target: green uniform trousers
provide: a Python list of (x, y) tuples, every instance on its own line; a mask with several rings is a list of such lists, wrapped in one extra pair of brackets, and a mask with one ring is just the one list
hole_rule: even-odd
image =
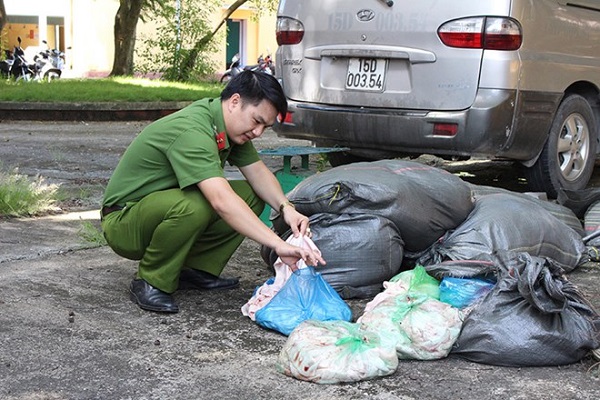
[[(123, 210), (110, 213), (103, 218), (101, 225), (108, 244), (118, 254), (131, 260), (140, 260), (137, 276), (157, 288), (168, 293), (174, 292), (178, 286), (180, 271), (184, 268), (198, 269), (218, 276), (241, 243), (244, 237), (233, 229), (219, 217), (198, 188), (194, 186), (184, 189), (171, 189), (153, 193), (136, 202), (128, 203)], [(265, 204), (254, 192), (246, 181), (229, 181), (231, 187), (250, 207), (257, 216), (261, 214)]]

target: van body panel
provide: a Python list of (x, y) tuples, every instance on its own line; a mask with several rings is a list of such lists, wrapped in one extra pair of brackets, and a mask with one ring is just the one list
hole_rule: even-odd
[[(519, 90), (562, 92), (574, 82), (579, 81), (593, 82), (597, 86), (600, 79), (600, 12), (573, 6), (562, 5), (556, 1), (514, 1), (512, 16), (521, 22), (523, 30), (523, 45), (517, 53), (521, 63)], [(493, 79), (480, 82), (480, 86), (489, 87), (496, 85)], [(600, 1), (569, 2), (569, 4), (595, 3), (600, 9)], [(487, 53), (483, 60), (487, 60)]]
[[(305, 35), (298, 44), (280, 45), (277, 54), (276, 74), (289, 101), (291, 118), (274, 126), (280, 136), (310, 140), (320, 145), (349, 147), (352, 154), (375, 159), (422, 153), (456, 156), (470, 156), (518, 160), (529, 166), (535, 163), (547, 144), (554, 117), (563, 99), (569, 95), (578, 94), (585, 97), (596, 115), (591, 132), (593, 142), (597, 142), (597, 124), (600, 119), (600, 0), (559, 1), (555, 0), (475, 0), (455, 2), (428, 0), (415, 2), (395, 1), (391, 7), (379, 0), (281, 0), (278, 12), (278, 18), (290, 18), (302, 22)], [(522, 44), (517, 50), (498, 50), (450, 47), (442, 42), (437, 29), (450, 22), (482, 17), (507, 18), (517, 22), (522, 32)], [(351, 72), (360, 58), (378, 61), (371, 76), (384, 77), (382, 86), (358, 88)], [(456, 134), (452, 136), (435, 135), (433, 129), (435, 123), (457, 124)]]
[[(427, 153), (464, 156), (492, 156), (498, 159), (528, 160), (536, 156), (540, 145), (544, 142), (549, 125), (548, 119), (540, 116), (553, 112), (561, 96), (543, 94), (525, 93), (522, 97), (531, 101), (522, 101), (521, 112), (534, 114), (528, 125), (519, 128), (530, 131), (527, 136), (514, 135), (513, 118), (517, 95), (516, 91), (489, 89), (480, 89), (474, 107), (453, 112), (415, 112), (410, 110), (400, 111), (384, 108), (362, 108), (326, 105), (312, 103), (289, 101), (289, 111), (294, 114), (293, 120), (301, 120), (302, 130), (290, 123), (278, 124), (277, 133), (287, 137), (289, 133), (293, 138), (309, 140), (324, 146), (335, 146), (341, 143), (355, 150), (355, 154), (372, 159), (387, 158), (406, 152), (408, 147), (416, 153)], [(433, 134), (433, 123), (454, 123), (458, 125), (458, 133), (452, 137), (437, 136)], [(536, 144), (535, 146), (523, 145), (523, 141)], [(314, 134), (315, 132), (329, 132), (325, 135)], [(330, 118), (333, 113), (337, 118)]]
[[(292, 100), (323, 104), (339, 104), (359, 106), (400, 108), (457, 110), (464, 109), (472, 105), (476, 97), (483, 49), (456, 49), (447, 47), (440, 42), (436, 32), (440, 25), (449, 20), (467, 15), (507, 14), (511, 1), (455, 2), (428, 0), (416, 2), (396, 2), (392, 8), (380, 1), (372, 0), (364, 2), (350, 1), (328, 1), (306, 0), (301, 2), (295, 1), (281, 1), (278, 16), (286, 16), (300, 20), (305, 27), (305, 35), (300, 45), (280, 46), (277, 55), (280, 74), (283, 78), (287, 96)], [(347, 90), (345, 84), (350, 58), (374, 58), (387, 63), (385, 79), (382, 90), (370, 92)], [(357, 13), (361, 10), (371, 10), (376, 16), (370, 21), (362, 22), (357, 19)], [(441, 75), (434, 71), (445, 71)]]

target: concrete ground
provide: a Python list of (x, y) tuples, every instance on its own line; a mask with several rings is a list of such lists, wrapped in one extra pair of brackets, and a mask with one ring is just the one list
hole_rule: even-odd
[[(0, 400), (40, 399), (395, 399), (583, 399), (596, 400), (600, 398), (600, 369), (591, 356), (569, 366), (529, 368), (505, 368), (468, 362), (453, 356), (437, 361), (402, 361), (394, 375), (385, 378), (342, 385), (322, 385), (298, 381), (275, 371), (276, 358), (287, 337), (260, 327), (240, 313), (240, 308), (271, 274), (259, 255), (259, 245), (248, 240), (243, 243), (223, 273), (241, 277), (241, 288), (224, 292), (178, 291), (175, 296), (181, 307), (180, 314), (164, 315), (142, 311), (129, 300), (127, 287), (136, 269), (136, 263), (117, 256), (107, 247), (96, 247), (82, 239), (83, 222), (88, 221), (98, 227), (98, 202), (103, 188), (122, 151), (145, 122), (40, 122), (20, 121), (0, 123), (0, 158), (4, 168), (19, 167), (20, 172), (29, 175), (39, 174), (73, 193), (80, 190), (79, 200), (62, 202), (62, 213), (36, 218), (0, 220)], [(568, 276), (595, 306), (600, 309), (600, 267), (590, 262)], [(486, 170), (481, 182), (510, 186), (519, 184), (514, 170), (505, 166), (489, 175), (489, 167), (464, 166), (465, 176), (475, 176)], [(283, 141), (270, 132), (257, 141), (258, 148), (302, 143)], [(356, 318), (362, 314), (366, 300), (353, 300), (349, 303)], [(269, 159), (266, 163), (275, 169), (280, 160)]]

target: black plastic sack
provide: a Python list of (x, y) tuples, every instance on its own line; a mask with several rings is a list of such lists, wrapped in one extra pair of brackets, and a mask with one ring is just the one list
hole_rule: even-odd
[[(343, 299), (372, 297), (381, 291), (383, 282), (390, 279), (400, 271), (403, 258), (403, 241), (394, 224), (387, 219), (376, 215), (316, 214), (310, 216), (311, 238), (328, 264), (318, 267), (318, 271), (323, 277), (340, 295)], [(278, 255), (272, 250), (263, 245), (261, 252), (263, 259), (272, 267)], [(287, 231), (281, 235), (285, 241), (292, 231)]]
[(586, 248), (579, 234), (539, 205), (527, 199), (502, 193), (479, 197), (476, 201), (474, 209), (467, 219), (456, 229), (448, 232), (442, 239), (417, 259), (417, 263), (425, 266), (448, 260), (477, 260), (486, 259), (493, 260), (495, 253), (508, 251), (517, 252), (526, 252), (534, 256), (553, 258), (557, 264), (569, 273), (581, 263), (586, 255)]
[(558, 193), (557, 202), (572, 210), (578, 218), (583, 218), (585, 213), (591, 205), (599, 201), (600, 201), (600, 188), (589, 188), (581, 190), (575, 190), (561, 189)]
[(492, 187), (483, 185), (477, 185), (469, 183), (473, 196), (475, 200), (485, 195), (502, 193), (519, 197), (539, 205), (549, 212), (555, 217), (560, 220), (580, 234), (582, 237), (586, 234), (583, 226), (580, 220), (571, 209), (556, 202), (538, 198), (531, 194), (515, 192), (501, 188)]
[[(397, 227), (408, 251), (421, 251), (427, 248), (449, 230), (459, 225), (468, 215), (473, 208), (470, 188), (463, 180), (447, 171), (415, 162), (399, 160), (380, 160), (382, 161), (356, 163), (338, 167), (311, 176), (297, 185), (287, 196), (295, 205), (298, 211), (308, 216), (319, 213), (338, 214), (368, 214), (377, 215), (391, 220)], [(281, 233), (289, 228), (272, 214), (271, 218), (276, 231)]]
[(485, 259), (463, 260), (449, 260), (424, 266), (427, 273), (439, 280), (441, 280), (445, 277), (474, 278), (490, 279), (495, 277), (497, 269), (495, 260), (493, 262), (491, 257)]
[(503, 257), (499, 263), (498, 282), (494, 288), (483, 300), (465, 319), (461, 333), (453, 346), (452, 353), (471, 361), (494, 365), (518, 367), (527, 366), (551, 366), (569, 364), (579, 361), (591, 350), (600, 347), (600, 317), (597, 313), (578, 291), (576, 287), (565, 278), (562, 270), (552, 259), (533, 257), (525, 253), (520, 253), (511, 257)]

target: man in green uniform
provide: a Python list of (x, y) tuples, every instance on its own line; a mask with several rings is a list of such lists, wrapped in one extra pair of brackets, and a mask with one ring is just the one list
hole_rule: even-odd
[[(171, 294), (180, 286), (205, 290), (234, 288), (239, 285), (238, 279), (218, 277), (245, 236), (271, 248), (288, 264), (293, 267), (301, 258), (310, 266), (325, 262), (318, 253), (286, 243), (258, 219), (266, 203), (279, 211), (296, 236), (307, 233), (309, 219), (296, 211), (285, 196), (277, 179), (260, 159), (251, 141), (259, 136), (274, 123), (278, 114), (283, 118), (287, 111), (287, 103), (281, 87), (275, 78), (267, 74), (245, 71), (230, 81), (219, 98), (200, 100), (181, 110), (150, 124), (135, 138), (121, 158), (107, 186), (102, 205), (102, 226), (107, 242), (116, 253), (128, 259), (139, 260), (138, 271), (130, 286), (131, 299), (143, 309), (160, 312), (176, 313), (179, 309)], [(237, 166), (247, 180), (227, 181), (224, 172), (225, 161)]]

